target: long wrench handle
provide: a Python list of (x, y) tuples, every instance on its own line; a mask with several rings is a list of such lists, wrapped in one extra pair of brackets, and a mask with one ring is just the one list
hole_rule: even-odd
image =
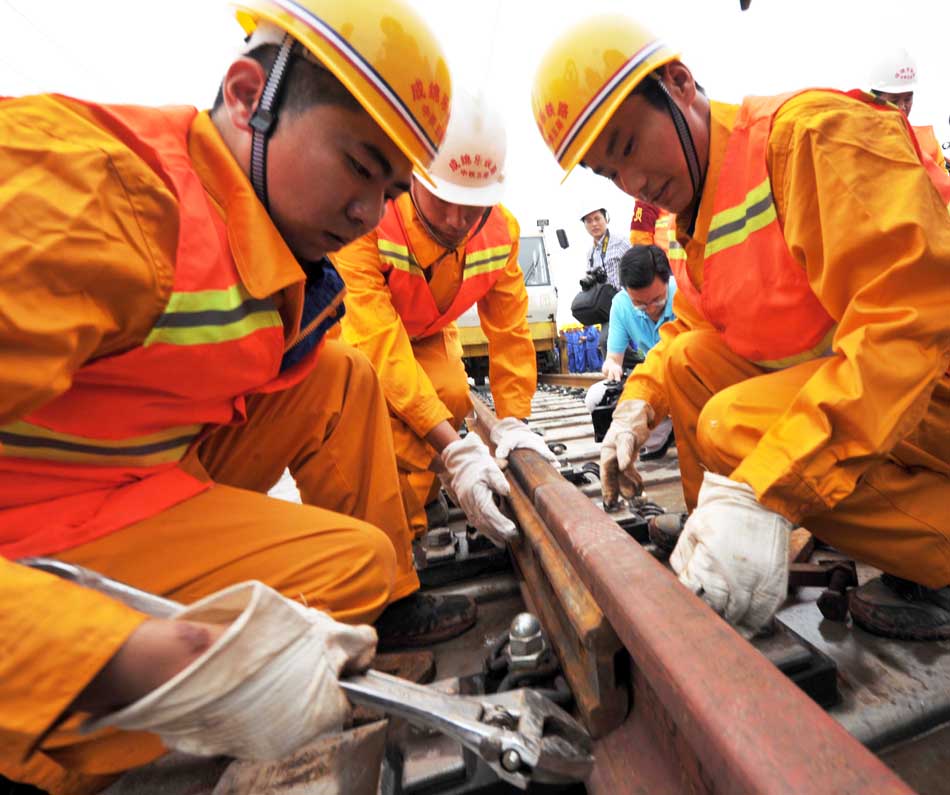
[(143, 613), (159, 618), (170, 618), (178, 614), (185, 607), (178, 602), (141, 590), (104, 576), (88, 568), (47, 557), (20, 558), (16, 563), (49, 573), (104, 594)]

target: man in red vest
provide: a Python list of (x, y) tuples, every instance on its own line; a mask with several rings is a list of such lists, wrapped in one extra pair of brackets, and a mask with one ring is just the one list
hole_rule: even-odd
[[(343, 283), (325, 256), (376, 226), (387, 198), (407, 191), (412, 168), (425, 173), (444, 134), (452, 92), (445, 58), (428, 28), (410, 8), (397, 0), (381, 11), (371, 0), (239, 1), (237, 15), (248, 36), (246, 54), (229, 65), (213, 110), (100, 105), (51, 94), (0, 101), (0, 542), (0, 631), (6, 643), (0, 666), (0, 774), (59, 794), (97, 791), (116, 772), (152, 759), (171, 746), (195, 753), (274, 759), (343, 724), (348, 706), (336, 678), (345, 669), (365, 667), (376, 645), (371, 623), (389, 602), (416, 589), (385, 401), (370, 363), (359, 352), (322, 338), (342, 313)], [(177, 620), (157, 620), (105, 596), (11, 561), (36, 555), (55, 556), (190, 606)], [(287, 466), (294, 474), (305, 505), (265, 496)], [(125, 731), (74, 732), (84, 713)]]
[(501, 459), (516, 447), (529, 447), (554, 460), (544, 442), (521, 421), (528, 416), (536, 384), (536, 356), (527, 321), (528, 297), (518, 259), (519, 228), (516, 219), (500, 203), (504, 185), (506, 140), (502, 121), (481, 96), (468, 97), (457, 93), (446, 139), (432, 168), (433, 185), (415, 175), (409, 193), (388, 203), (381, 226), (333, 256), (347, 287), (346, 313), (342, 325), (343, 338), (365, 353), (377, 368), (390, 408), (402, 493), (413, 532), (418, 535), (427, 529), (425, 505), (437, 497), (440, 478), (465, 512), (471, 524), (501, 546), (516, 532), (512, 523), (494, 506), (493, 495), (508, 493), (507, 482), (484, 443), (473, 432), (461, 439), (458, 430), (472, 406), (455, 319), (476, 303), (483, 330), (489, 342), (489, 378), (499, 423), (492, 435)]
[[(671, 561), (681, 581), (748, 635), (766, 626), (786, 593), (789, 531), (801, 523), (822, 540), (887, 572), (853, 593), (854, 619), (876, 633), (920, 639), (950, 638), (950, 378), (950, 315), (947, 311), (950, 228), (939, 176), (930, 169), (903, 115), (860, 92), (806, 91), (775, 98), (748, 98), (739, 107), (709, 101), (673, 50), (629, 18), (613, 15), (587, 20), (554, 42), (540, 64), (533, 94), (534, 114), (546, 142), (565, 171), (581, 163), (630, 194), (674, 213), (684, 256), (670, 257), (677, 278), (676, 320), (663, 326), (660, 341), (628, 380), (602, 449), (601, 469), (605, 503), (632, 496), (640, 486), (635, 454), (659, 417), (673, 416), (688, 517)], [(564, 107), (564, 119), (550, 118), (544, 108)]]

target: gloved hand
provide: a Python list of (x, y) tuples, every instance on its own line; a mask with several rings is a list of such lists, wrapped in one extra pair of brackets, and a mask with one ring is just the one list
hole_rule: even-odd
[(672, 567), (684, 585), (698, 595), (746, 637), (751, 637), (767, 625), (786, 595), (788, 580), (788, 549), (792, 522), (758, 504), (752, 487), (706, 471), (699, 494), (697, 507), (688, 518), (670, 560)]
[(453, 499), (464, 511), (469, 522), (497, 546), (502, 547), (519, 536), (514, 524), (500, 512), (493, 499), (493, 494), (507, 496), (510, 492), (508, 482), (486, 446), (476, 434), (470, 432), (462, 439), (452, 442), (444, 448), (441, 458), (446, 470), (438, 474), (442, 483)]
[(605, 380), (618, 382), (622, 380), (623, 374), (622, 365), (608, 358), (604, 360), (602, 367), (602, 373), (605, 379)]
[(642, 489), (642, 479), (636, 468), (637, 455), (650, 433), (649, 425), (654, 415), (652, 407), (643, 400), (620, 400), (614, 411), (611, 424), (603, 440), (600, 456), (600, 475), (604, 507), (610, 509), (617, 505), (618, 493), (626, 499), (636, 496)]
[(198, 755), (227, 755), (242, 759), (263, 760), (282, 758), (322, 734), (341, 730), (350, 706), (337, 681), (341, 673), (366, 669), (375, 652), (376, 634), (372, 627), (342, 625), (327, 615), (285, 598), (261, 582), (244, 582), (219, 591), (185, 608), (176, 618), (231, 626), (206, 653), (166, 683), (119, 711), (86, 723), (83, 730), (92, 731), (106, 726), (157, 733), (167, 747)]
[(530, 430), (526, 424), (515, 418), (511, 417), (499, 421), (492, 430), (490, 436), (492, 442), (495, 446), (495, 457), (505, 463), (511, 451), (515, 449), (529, 449), (536, 452), (555, 466), (558, 466), (557, 458), (539, 435)]

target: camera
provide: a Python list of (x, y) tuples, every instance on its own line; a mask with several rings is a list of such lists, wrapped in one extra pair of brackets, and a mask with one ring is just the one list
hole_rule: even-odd
[(586, 275), (578, 281), (582, 290), (588, 290), (598, 283), (606, 283), (607, 279), (607, 275), (605, 270), (603, 267), (599, 267), (591, 271), (588, 271)]

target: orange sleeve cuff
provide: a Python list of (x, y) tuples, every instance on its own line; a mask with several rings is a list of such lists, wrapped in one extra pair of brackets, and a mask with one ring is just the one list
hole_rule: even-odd
[(6, 649), (0, 661), (0, 736), (7, 748), (23, 756), (112, 657), (147, 616), (103, 595), (48, 574), (0, 559), (0, 635), (5, 639)]

